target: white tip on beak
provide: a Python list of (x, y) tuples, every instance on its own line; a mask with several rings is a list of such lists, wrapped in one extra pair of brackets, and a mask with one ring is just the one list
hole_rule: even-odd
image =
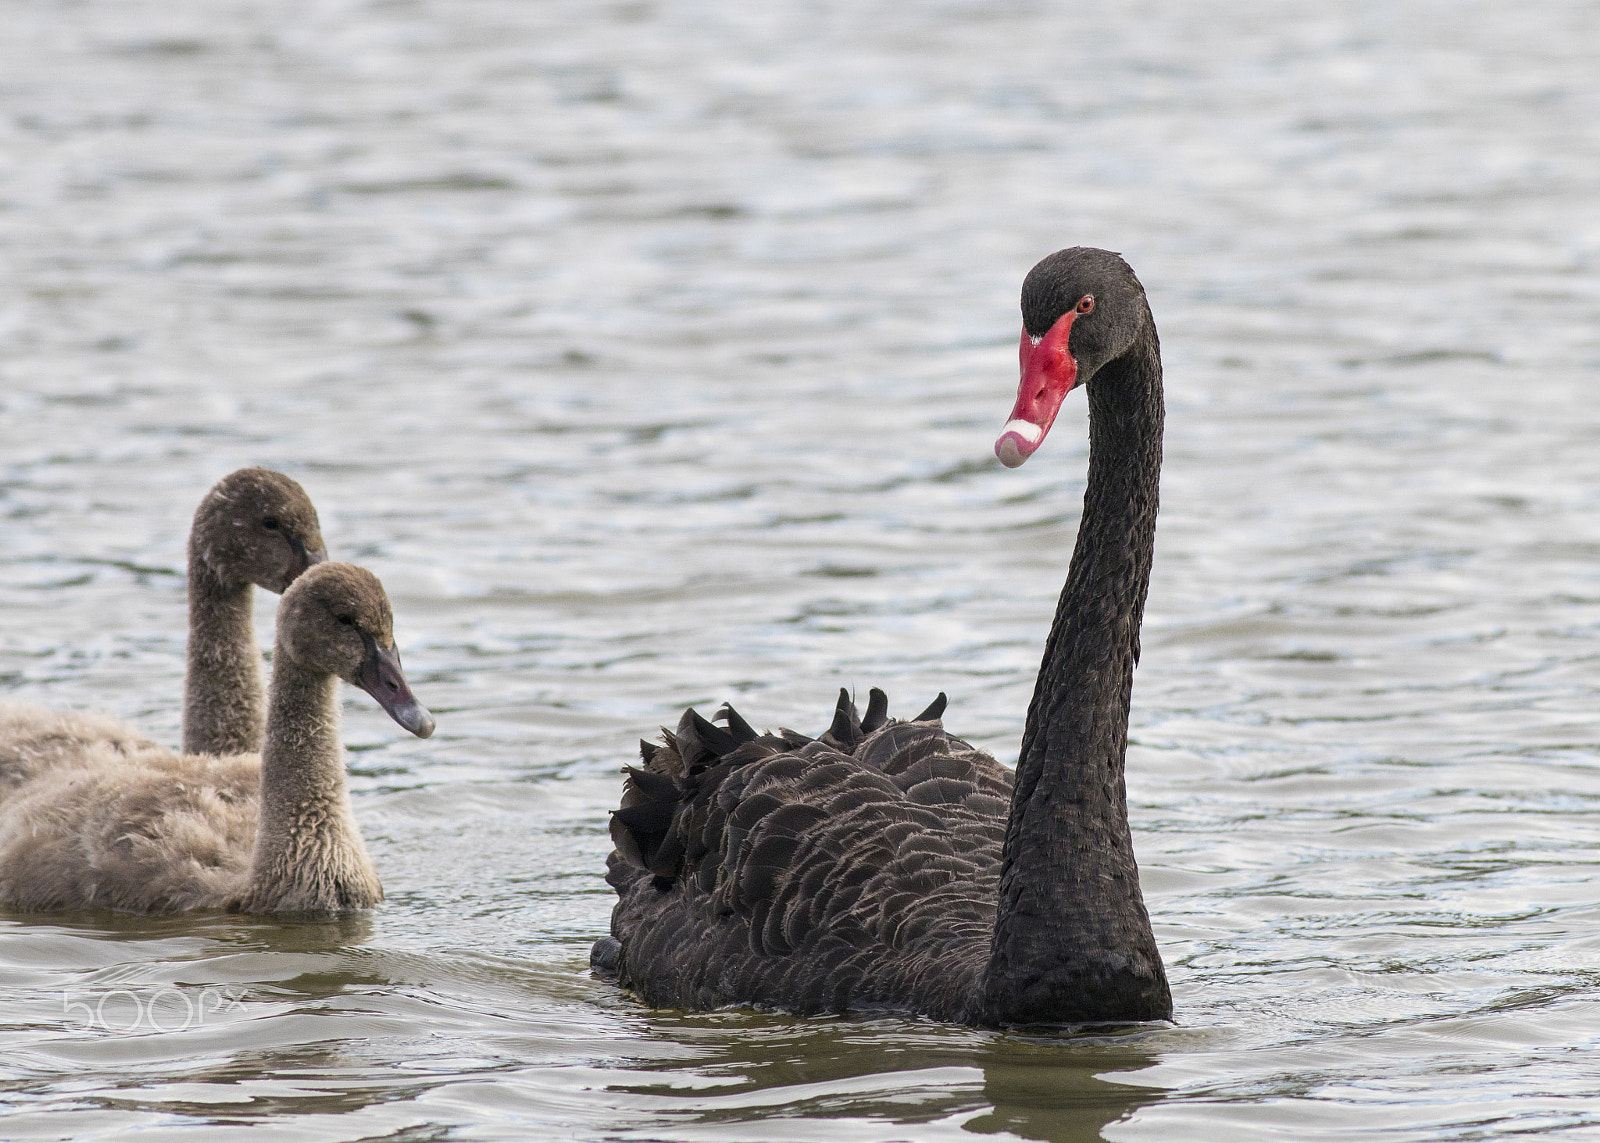
[(1030, 445), (1037, 445), (1044, 435), (1044, 429), (1038, 425), (1028, 421), (1019, 419), (1013, 419), (1006, 424), (1002, 431), (1002, 435), (1015, 433)]
[(1044, 436), (1044, 429), (1031, 422), (1014, 418), (1006, 424), (995, 446), (996, 455), (1007, 468), (1020, 467)]

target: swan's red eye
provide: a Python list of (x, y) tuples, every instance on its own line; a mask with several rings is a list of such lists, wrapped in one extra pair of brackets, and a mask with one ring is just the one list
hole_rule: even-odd
[(1077, 314), (1088, 314), (1093, 310), (1095, 302), (1093, 295), (1086, 295), (1081, 298), (1076, 307)]

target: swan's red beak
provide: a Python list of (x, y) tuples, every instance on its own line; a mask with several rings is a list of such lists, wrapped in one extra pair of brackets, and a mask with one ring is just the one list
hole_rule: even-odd
[(1068, 348), (1070, 329), (1077, 316), (1075, 309), (1063, 315), (1044, 336), (1036, 341), (1023, 329), (1019, 345), (1020, 380), (1017, 400), (1009, 419), (995, 445), (995, 453), (1006, 467), (1018, 467), (1039, 447), (1057, 415), (1063, 400), (1076, 383), (1077, 365)]

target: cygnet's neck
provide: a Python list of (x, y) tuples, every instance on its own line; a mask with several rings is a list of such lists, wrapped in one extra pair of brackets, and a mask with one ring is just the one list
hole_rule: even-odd
[(183, 752), (216, 755), (256, 752), (261, 749), (263, 729), (263, 689), (259, 650), (253, 620), (253, 590), (249, 583), (224, 582), (191, 547), (188, 572), (189, 623), (183, 717)]
[(382, 887), (356, 825), (345, 780), (345, 763), (340, 731), (338, 680), (332, 675), (307, 670), (291, 660), (280, 642), (274, 652), (273, 673), (262, 756), (258, 831), (244, 910), (248, 912), (341, 912), (370, 907), (382, 899)]

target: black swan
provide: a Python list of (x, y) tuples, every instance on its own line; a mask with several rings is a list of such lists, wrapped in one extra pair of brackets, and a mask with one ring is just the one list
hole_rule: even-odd
[(435, 723), (408, 688), (394, 644), (390, 604), (376, 576), (351, 564), (321, 562), (298, 577), (279, 603), (264, 743), (261, 754), (210, 755), (176, 754), (150, 744), (128, 752), (98, 741), (60, 757), (0, 794), (0, 905), (31, 911), (102, 908), (145, 913), (170, 913), (196, 909), (337, 914), (370, 907), (382, 899), (382, 888), (356, 825), (345, 781), (337, 680), (341, 678), (366, 690), (409, 732), (427, 738)]
[[(189, 620), (183, 720), (183, 750), (190, 754), (228, 754), (260, 751), (265, 712), (264, 692), (252, 613), (253, 585), (281, 594), (300, 572), (326, 558), (315, 507), (299, 484), (285, 475), (261, 468), (245, 468), (224, 477), (207, 492), (196, 511), (188, 540)], [(0, 703), (0, 793), (26, 780), (30, 774), (101, 742), (125, 753), (156, 747), (154, 743), (127, 725), (105, 715)]]
[(720, 728), (690, 710), (660, 747), (642, 743), (643, 769), (630, 769), (621, 808), (613, 815), (607, 880), (618, 892), (610, 936), (595, 943), (591, 963), (654, 1006), (700, 1009), (750, 1003), (806, 1013), (883, 1010), (987, 1026), (1169, 1019), (1172, 1009), (1168, 983), (1143, 902), (1127, 819), (1124, 772), (1130, 697), (1153, 550), (1164, 411), (1158, 338), (1142, 286), (1119, 255), (1076, 247), (1050, 255), (1029, 272), (1022, 289), (1021, 381), (1016, 406), (995, 448), (1002, 462), (1014, 468), (1039, 447), (1069, 389), (1088, 388), (1091, 450), (1081, 526), (1027, 717), (1016, 774), (941, 728), (944, 696), (909, 722), (888, 719), (886, 697), (876, 688), (862, 717), (843, 691), (830, 731), (814, 740), (791, 731), (759, 735), (728, 706), (719, 711)]

